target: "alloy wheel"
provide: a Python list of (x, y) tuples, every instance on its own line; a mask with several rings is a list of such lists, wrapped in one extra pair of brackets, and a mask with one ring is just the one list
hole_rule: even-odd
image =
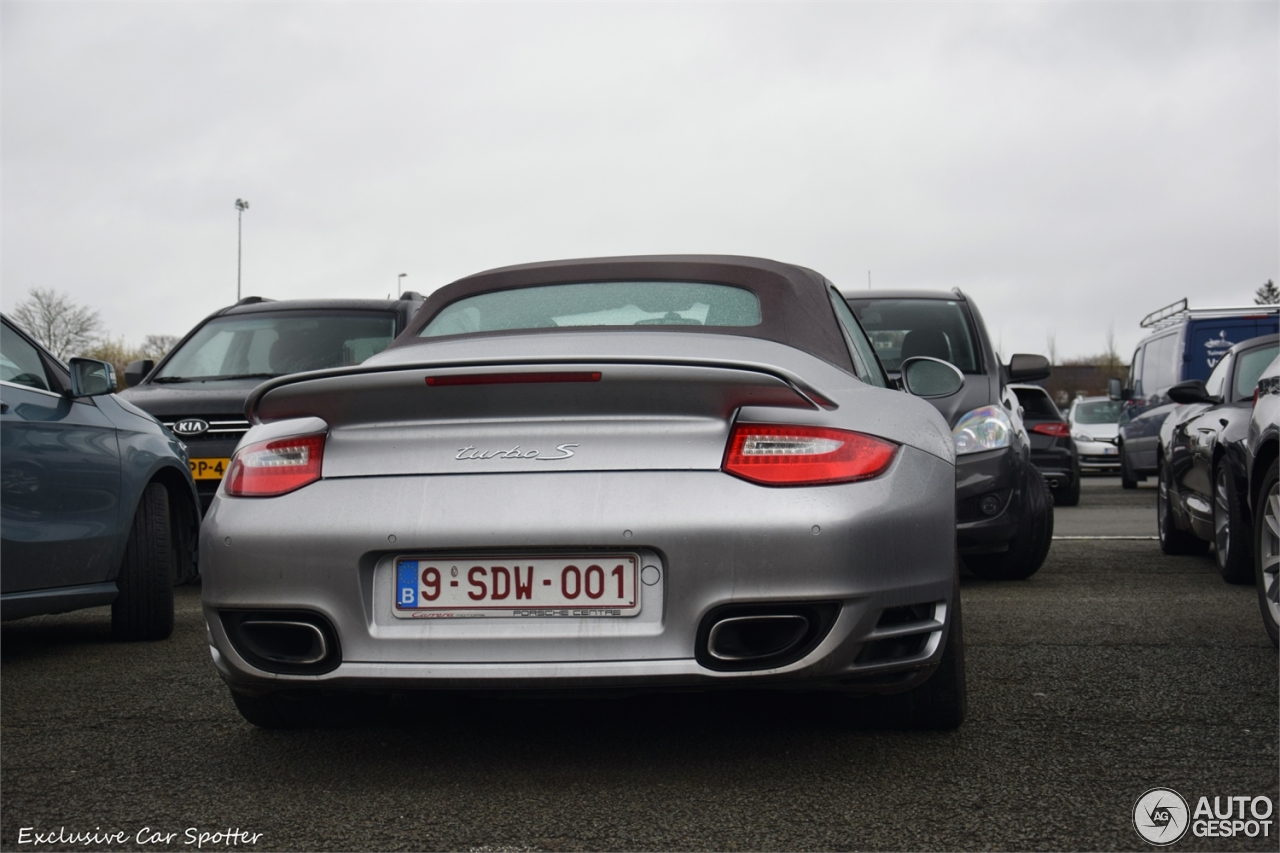
[(1164, 542), (1167, 536), (1166, 525), (1166, 519), (1168, 496), (1168, 489), (1163, 470), (1157, 474), (1157, 520), (1158, 534), (1161, 541)]
[(1225, 464), (1218, 466), (1215, 477), (1214, 494), (1214, 510), (1213, 515), (1215, 544), (1217, 551), (1217, 561), (1220, 566), (1228, 566), (1230, 542), (1230, 520), (1228, 487)]
[(1265, 497), (1263, 513), (1263, 528), (1258, 540), (1262, 575), (1266, 599), (1273, 623), (1280, 624), (1280, 483), (1273, 482), (1270, 491)]

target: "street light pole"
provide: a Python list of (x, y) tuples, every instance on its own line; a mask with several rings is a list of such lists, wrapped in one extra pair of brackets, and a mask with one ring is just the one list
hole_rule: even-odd
[(241, 298), (241, 270), (242, 248), (242, 218), (243, 212), (249, 208), (249, 201), (238, 198), (235, 203), (238, 213), (237, 246), (237, 303)]
[(403, 291), (401, 289), (403, 278), (407, 277), (408, 273), (400, 273), (397, 278), (397, 290)]

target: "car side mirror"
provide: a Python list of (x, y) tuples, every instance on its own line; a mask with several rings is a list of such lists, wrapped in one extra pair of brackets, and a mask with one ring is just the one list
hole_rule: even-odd
[(1031, 382), (1048, 378), (1051, 372), (1051, 366), (1047, 358), (1043, 356), (1030, 354), (1016, 354), (1011, 357), (1008, 368), (1009, 381), (1014, 382)]
[(1132, 397), (1132, 390), (1123, 387), (1120, 379), (1116, 378), (1112, 378), (1108, 380), (1108, 396), (1111, 401), (1129, 401)]
[(83, 398), (112, 393), (116, 390), (116, 377), (114, 368), (109, 362), (92, 359), (75, 357), (69, 361), (71, 384), (71, 398)]
[(132, 387), (140, 383), (145, 376), (155, 367), (155, 361), (148, 359), (132, 361), (125, 367), (125, 386)]
[(936, 398), (949, 396), (958, 392), (964, 385), (964, 374), (953, 365), (945, 361), (929, 357), (912, 357), (903, 361), (900, 366), (901, 383), (904, 390), (913, 395), (925, 398)]
[(1167, 392), (1170, 399), (1179, 404), (1214, 404), (1222, 401), (1208, 393), (1203, 380), (1189, 380), (1173, 386)]

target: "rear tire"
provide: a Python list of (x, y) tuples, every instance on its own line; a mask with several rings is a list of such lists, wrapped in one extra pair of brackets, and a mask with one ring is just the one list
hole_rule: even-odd
[(1255, 579), (1264, 626), (1273, 644), (1280, 647), (1280, 570), (1280, 461), (1273, 461), (1263, 479), (1254, 520), (1254, 557)]
[(1129, 490), (1134, 490), (1137, 488), (1138, 482), (1129, 476), (1127, 469), (1122, 462), (1120, 472), (1122, 489)]
[(1022, 525), (1009, 544), (1008, 550), (1002, 553), (968, 555), (963, 558), (965, 564), (974, 575), (985, 580), (1017, 580), (1029, 578), (1042, 566), (1051, 545), (1054, 522), (1052, 501), (1042, 477), (1034, 471), (1027, 483), (1025, 513)]
[(1253, 544), (1252, 522), (1238, 492), (1234, 475), (1227, 460), (1223, 457), (1215, 467), (1214, 478), (1213, 518), (1216, 550), (1215, 561), (1224, 581), (1233, 584), (1245, 584), (1255, 582), (1251, 553)]
[(1136, 479), (1130, 476), (1128, 465), (1126, 461), (1123, 446), (1120, 446), (1120, 475), (1122, 488), (1126, 490), (1132, 490), (1137, 488), (1138, 482)]
[(943, 654), (938, 667), (925, 683), (909, 691), (888, 698), (901, 704), (897, 709), (910, 729), (941, 731), (956, 729), (963, 723), (967, 709), (967, 695), (963, 633), (959, 588), (957, 584), (952, 601), (952, 617), (949, 622)]
[(300, 720), (290, 718), (278, 708), (273, 694), (259, 695), (242, 694), (232, 690), (231, 697), (238, 711), (246, 721), (257, 727), (271, 730), (297, 728), (302, 727)]
[(901, 693), (866, 696), (851, 696), (853, 720), (861, 727), (943, 731), (957, 729), (966, 717), (967, 707), (964, 644), (959, 585), (954, 588), (951, 618), (949, 622), (942, 656), (937, 667), (924, 683)]
[(145, 489), (135, 514), (123, 561), (116, 580), (118, 594), (112, 605), (112, 635), (119, 640), (160, 640), (170, 636), (174, 626), (174, 551), (171, 540), (168, 492), (160, 483), (150, 483)]
[(386, 697), (356, 693), (345, 694), (314, 691), (282, 691), (263, 694), (245, 694), (232, 689), (231, 696), (238, 711), (246, 721), (260, 728), (272, 730), (291, 729), (328, 729), (354, 726), (370, 719), (386, 709)]
[(1166, 468), (1162, 465), (1158, 472), (1157, 503), (1157, 518), (1159, 539), (1162, 551), (1168, 555), (1195, 555), (1204, 554), (1208, 549), (1209, 543), (1184, 530), (1178, 528), (1176, 518), (1173, 512), (1171, 497), (1175, 489), (1166, 473)]

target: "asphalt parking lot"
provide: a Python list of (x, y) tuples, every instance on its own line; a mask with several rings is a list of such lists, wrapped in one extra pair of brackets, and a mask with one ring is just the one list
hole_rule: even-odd
[[(1200, 797), (1277, 797), (1279, 709), (1276, 653), (1263, 631), (1253, 589), (1223, 584), (1208, 557), (1165, 558), (1154, 539), (1153, 490), (1121, 491), (1117, 478), (1087, 480), (1080, 508), (1057, 508), (1057, 532), (1059, 538), (1043, 570), (1025, 583), (964, 582), (970, 716), (959, 732), (941, 734), (901, 732), (860, 723), (839, 703), (789, 695), (679, 695), (625, 699), (485, 700), (464, 697), (407, 705), (361, 728), (305, 732), (263, 732), (240, 720), (208, 658), (196, 587), (180, 588), (177, 628), (171, 640), (150, 644), (113, 644), (107, 608), (4, 624), (1, 651), (0, 845), (5, 849), (194, 849), (199, 849), (712, 850), (1150, 849), (1130, 822), (1135, 800), (1151, 787), (1172, 787), (1194, 807)], [(1276, 850), (1277, 814), (1271, 813), (1267, 837), (1183, 838), (1172, 850)], [(30, 843), (31, 833), (122, 833), (125, 843)]]

